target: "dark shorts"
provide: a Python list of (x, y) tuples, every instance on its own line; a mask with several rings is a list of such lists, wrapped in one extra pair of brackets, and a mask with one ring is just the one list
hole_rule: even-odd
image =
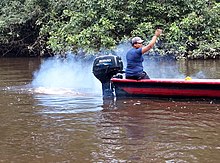
[(150, 79), (146, 72), (144, 70), (141, 74), (140, 72), (140, 75), (136, 76), (126, 76), (126, 79), (132, 79), (137, 80), (146, 79)]

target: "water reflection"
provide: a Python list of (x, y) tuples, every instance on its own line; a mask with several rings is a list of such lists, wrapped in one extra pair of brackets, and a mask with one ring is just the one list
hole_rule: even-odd
[[(218, 142), (220, 141), (219, 134), (220, 129), (218, 125), (220, 120), (219, 113), (220, 106), (218, 101), (174, 100), (146, 99), (125, 99), (121, 100), (105, 101), (103, 106), (104, 108), (100, 115), (98, 124), (99, 132), (96, 134), (102, 142), (99, 152), (95, 154), (95, 156), (104, 160), (115, 160), (135, 162), (164, 162), (165, 160), (168, 162), (200, 162), (204, 160), (202, 159), (210, 154), (213, 156), (213, 161), (217, 161), (219, 157), (216, 153), (220, 148)], [(202, 151), (206, 151), (203, 156), (197, 154)]]
[(39, 95), (34, 95), (34, 99), (36, 99), (37, 100), (36, 105), (39, 106), (43, 106), (44, 109), (40, 112), (43, 114), (59, 114), (63, 113), (67, 114), (72, 113), (91, 112), (99, 111), (102, 110), (101, 105), (101, 103), (100, 96), (93, 97), (83, 96), (65, 96), (59, 95), (37, 94)]
[(14, 102), (9, 102), (13, 105), (16, 102), (23, 102), (18, 95), (22, 95), (25, 94), (33, 97), (34, 102), (33, 107), (40, 107), (39, 113), (44, 114), (62, 114), (60, 113), (68, 114), (73, 113), (90, 112), (94, 112), (102, 110), (102, 99), (100, 94), (92, 93), (90, 92), (92, 91), (84, 90), (75, 90), (59, 88), (33, 88), (31, 84), (26, 84), (28, 85), (14, 86), (4, 87), (0, 87), (0, 90), (6, 93), (10, 93), (10, 95), (17, 99), (12, 101)]
[[(38, 60), (14, 59), (0, 59), (0, 117), (1, 121), (0, 126), (0, 162), (156, 162), (219, 162), (220, 140), (220, 105), (219, 101), (213, 100), (199, 100), (149, 99), (121, 99), (110, 101), (102, 101), (101, 94), (83, 90), (75, 90), (71, 92), (63, 90), (56, 91), (48, 94), (45, 92), (36, 92), (37, 89), (28, 84), (32, 82), (32, 73), (36, 70), (39, 65)], [(219, 78), (219, 61), (207, 61), (206, 63), (202, 61), (197, 62), (188, 62), (189, 72), (195, 73), (204, 68), (208, 73), (208, 77)], [(185, 74), (186, 72), (184, 65), (181, 70)], [(166, 69), (171, 73), (171, 69)], [(158, 67), (158, 76), (160, 70)], [(83, 94), (75, 93), (76, 91)], [(167, 71), (160, 71), (164, 73)]]
[(176, 63), (179, 65), (179, 71), (187, 76), (191, 76), (193, 78), (209, 78), (218, 79), (220, 74), (220, 66), (218, 66), (219, 64), (219, 60), (181, 60)]

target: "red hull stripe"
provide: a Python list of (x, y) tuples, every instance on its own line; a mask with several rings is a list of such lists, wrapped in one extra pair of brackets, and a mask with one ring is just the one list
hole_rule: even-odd
[(201, 90), (181, 89), (175, 89), (157, 88), (141, 88), (123, 87), (119, 87), (123, 90), (129, 94), (138, 95), (150, 95), (173, 96), (178, 96), (199, 97), (220, 97), (220, 91), (218, 90)]
[(190, 80), (178, 79), (147, 79), (137, 80), (125, 79), (121, 79), (113, 78), (110, 80), (114, 83), (147, 83), (145, 84), (150, 83), (161, 83), (166, 84), (164, 83), (171, 84), (181, 84), (179, 83), (193, 85), (195, 84), (196, 85), (202, 84), (213, 85), (220, 85), (220, 79), (194, 79)]

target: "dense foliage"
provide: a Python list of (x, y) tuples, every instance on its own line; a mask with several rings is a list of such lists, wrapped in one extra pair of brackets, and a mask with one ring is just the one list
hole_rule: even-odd
[(155, 28), (159, 27), (163, 28), (164, 33), (154, 50), (159, 52), (162, 55), (166, 55), (173, 54), (177, 57), (198, 58), (214, 58), (220, 56), (220, 5), (219, 1), (213, 0), (123, 0), (31, 0), (1, 0), (0, 5), (0, 48), (3, 56), (18, 55), (22, 56), (39, 55), (43, 56), (54, 53), (62, 53), (69, 50), (73, 51), (90, 52), (96, 52), (103, 49), (113, 49), (117, 45), (128, 40), (132, 37), (137, 35), (142, 37), (147, 40), (150, 40), (154, 33)]

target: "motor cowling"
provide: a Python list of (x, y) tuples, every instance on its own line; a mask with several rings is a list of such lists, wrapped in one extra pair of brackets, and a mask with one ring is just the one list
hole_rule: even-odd
[(113, 90), (112, 90), (110, 81), (112, 77), (118, 73), (122, 72), (123, 70), (123, 64), (122, 60), (119, 56), (111, 55), (106, 55), (104, 56), (100, 56), (96, 58), (95, 59), (93, 65), (93, 73), (96, 78), (99, 79), (102, 84), (103, 97), (109, 97), (113, 96)]

